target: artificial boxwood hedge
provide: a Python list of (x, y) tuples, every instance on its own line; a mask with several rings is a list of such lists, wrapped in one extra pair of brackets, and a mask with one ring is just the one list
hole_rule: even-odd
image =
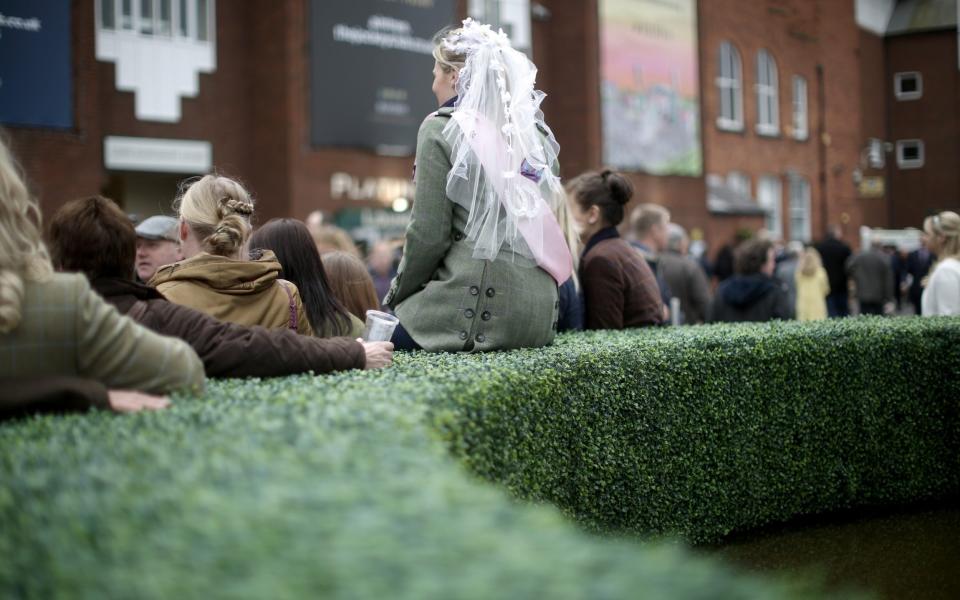
[(944, 499), (960, 495), (960, 319), (909, 319), (861, 318), (810, 324), (784, 322), (564, 335), (550, 348), (501, 355), (414, 357), (416, 366), (429, 372), (431, 382), (444, 381), (448, 393), (430, 395), (431, 419), (458, 457), (476, 474), (504, 484), (520, 498), (550, 502), (591, 529), (627, 531), (642, 535), (679, 535), (695, 542), (714, 542), (726, 535), (799, 516), (851, 508)]
[(0, 597), (444, 597), (800, 597), (818, 592), (801, 584), (747, 578), (672, 545), (596, 537), (577, 530), (548, 506), (519, 506), (500, 491), (467, 473), (504, 484), (515, 496), (554, 504), (589, 528), (712, 541), (727, 532), (836, 508), (947, 497), (960, 490), (958, 399), (960, 395), (960, 320), (858, 320), (810, 325), (792, 324), (705, 327), (562, 336), (551, 348), (485, 355), (400, 355), (393, 369), (314, 377), (212, 383), (204, 399), (181, 398), (169, 412), (124, 416), (97, 414), (37, 418), (0, 425)]
[(469, 476), (451, 457), (442, 442), (425, 427), (425, 405), (417, 399), (422, 385), (409, 369), (388, 372), (212, 384), (204, 399), (181, 399), (173, 409), (160, 413), (120, 416), (105, 414), (39, 418), (0, 426), (0, 598), (412, 598), (811, 598), (819, 595), (806, 583), (754, 579), (670, 544), (641, 545), (624, 540), (605, 540), (580, 531), (549, 506), (520, 506), (503, 491)]

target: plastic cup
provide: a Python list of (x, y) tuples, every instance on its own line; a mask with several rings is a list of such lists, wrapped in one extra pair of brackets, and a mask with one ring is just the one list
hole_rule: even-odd
[(366, 325), (363, 337), (364, 341), (390, 341), (396, 327), (399, 322), (398, 318), (387, 313), (375, 310), (368, 310), (366, 313)]

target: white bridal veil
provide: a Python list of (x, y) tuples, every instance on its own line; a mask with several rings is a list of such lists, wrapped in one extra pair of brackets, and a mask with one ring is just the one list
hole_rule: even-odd
[(450, 121), (443, 130), (444, 137), (450, 143), (452, 168), (447, 179), (447, 197), (470, 211), (465, 234), (475, 245), (474, 258), (492, 260), (505, 250), (533, 259), (561, 284), (572, 274), (572, 258), (553, 211), (557, 203), (565, 201), (562, 185), (552, 170), (557, 158), (559, 147), (539, 108), (545, 94), (534, 89), (537, 68), (524, 54), (512, 48), (508, 37), (502, 31), (494, 32), (489, 27), (466, 18), (462, 28), (447, 36), (443, 42), (449, 50), (466, 57), (457, 86), (459, 97)]

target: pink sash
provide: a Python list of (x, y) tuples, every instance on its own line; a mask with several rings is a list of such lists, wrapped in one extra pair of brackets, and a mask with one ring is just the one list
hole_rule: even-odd
[(486, 181), (498, 192), (502, 203), (507, 186), (526, 186), (536, 201), (537, 215), (530, 217), (517, 217), (517, 227), (534, 256), (538, 266), (548, 273), (561, 285), (572, 275), (572, 258), (563, 233), (553, 213), (541, 196), (538, 185), (520, 174), (519, 170), (511, 176), (512, 170), (506, 160), (507, 156), (504, 139), (488, 121), (459, 110), (452, 113), (451, 117), (459, 124), (466, 140), (477, 157), (483, 169)]

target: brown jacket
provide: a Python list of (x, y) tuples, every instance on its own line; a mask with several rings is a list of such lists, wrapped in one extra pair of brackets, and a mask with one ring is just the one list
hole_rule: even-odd
[(288, 329), (269, 330), (258, 326), (248, 327), (216, 320), (205, 313), (168, 301), (154, 288), (130, 281), (113, 278), (102, 278), (92, 282), (94, 289), (121, 312), (148, 328), (161, 334), (180, 338), (188, 342), (200, 356), (209, 377), (271, 377), (307, 372), (323, 373), (364, 367), (366, 359), (363, 345), (347, 337), (321, 339), (300, 335)]
[(614, 228), (609, 228), (597, 233), (588, 243), (580, 264), (580, 279), (584, 296), (586, 329), (619, 329), (658, 324), (662, 322), (662, 302), (656, 279), (643, 257), (625, 241), (620, 239)]
[(170, 301), (202, 311), (219, 320), (250, 326), (257, 325), (270, 329), (295, 328), (299, 334), (314, 335), (296, 286), (278, 277), (282, 268), (272, 251), (266, 250), (259, 260), (244, 261), (203, 253), (159, 269), (149, 283)]

